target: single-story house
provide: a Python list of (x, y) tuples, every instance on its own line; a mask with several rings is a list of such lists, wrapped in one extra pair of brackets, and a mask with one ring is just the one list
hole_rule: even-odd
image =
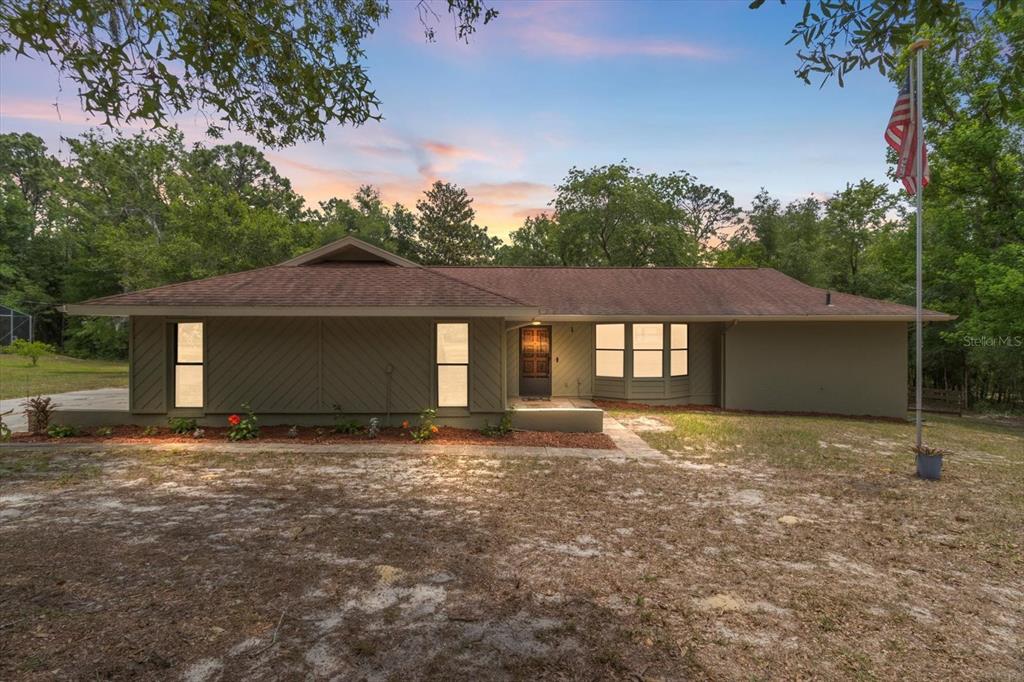
[[(518, 423), (524, 427), (570, 430), (601, 430), (601, 411), (587, 401), (598, 399), (654, 404), (695, 404), (740, 410), (810, 412), (901, 417), (906, 416), (908, 323), (914, 321), (913, 307), (818, 289), (768, 268), (424, 267), (354, 238), (348, 237), (277, 265), (66, 305), (68, 314), (130, 317), (129, 414), (77, 415), (81, 423), (161, 423), (176, 415), (196, 417), (202, 423), (217, 424), (249, 403), (264, 423), (325, 424), (335, 411), (361, 418), (412, 419), (425, 408), (436, 408), (440, 422), (473, 427), (496, 420), (514, 404)], [(949, 315), (926, 310), (925, 321), (949, 320)]]

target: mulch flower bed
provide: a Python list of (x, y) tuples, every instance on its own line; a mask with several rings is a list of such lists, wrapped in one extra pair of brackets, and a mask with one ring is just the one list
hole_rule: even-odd
[[(608, 449), (616, 449), (613, 441), (604, 433), (586, 433), (514, 431), (504, 436), (488, 437), (475, 430), (444, 426), (440, 426), (437, 433), (427, 442), (431, 444), (449, 445), (494, 445)], [(105, 442), (132, 444), (153, 444), (173, 442), (187, 443), (206, 442), (229, 442), (226, 427), (203, 427), (204, 436), (198, 439), (189, 434), (175, 434), (165, 427), (147, 430), (139, 426), (110, 426), (111, 435), (96, 435), (97, 428), (82, 430), (82, 435), (60, 438), (22, 433), (14, 434), (9, 442), (26, 443), (82, 443)], [(258, 440), (244, 441), (256, 445), (270, 442), (314, 444), (393, 443), (414, 444), (410, 431), (402, 428), (382, 428), (377, 438), (369, 439), (364, 431), (354, 434), (336, 434), (328, 427), (299, 427), (297, 436), (289, 437), (290, 426), (262, 426)]]

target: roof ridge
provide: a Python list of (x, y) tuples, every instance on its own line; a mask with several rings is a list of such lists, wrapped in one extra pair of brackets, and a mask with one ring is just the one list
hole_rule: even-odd
[(423, 266), (423, 269), (431, 273), (449, 280), (472, 288), (520, 305), (538, 307), (535, 303), (531, 303), (514, 298), (507, 295), (455, 277), (442, 272), (438, 272), (435, 266)]

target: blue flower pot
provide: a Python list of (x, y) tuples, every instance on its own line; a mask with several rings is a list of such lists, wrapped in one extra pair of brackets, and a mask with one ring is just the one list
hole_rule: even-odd
[(920, 478), (930, 480), (939, 480), (941, 476), (943, 455), (930, 455), (916, 454), (917, 474)]

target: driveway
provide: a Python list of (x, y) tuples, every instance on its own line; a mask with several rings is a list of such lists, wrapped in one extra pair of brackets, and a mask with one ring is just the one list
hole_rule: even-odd
[[(85, 410), (128, 410), (128, 388), (102, 388), (53, 394), (49, 394), (56, 406), (62, 409)], [(27, 430), (27, 422), (22, 405), (27, 398), (22, 397), (0, 401), (0, 414), (14, 409), (15, 413), (4, 417), (4, 421), (15, 432)]]

